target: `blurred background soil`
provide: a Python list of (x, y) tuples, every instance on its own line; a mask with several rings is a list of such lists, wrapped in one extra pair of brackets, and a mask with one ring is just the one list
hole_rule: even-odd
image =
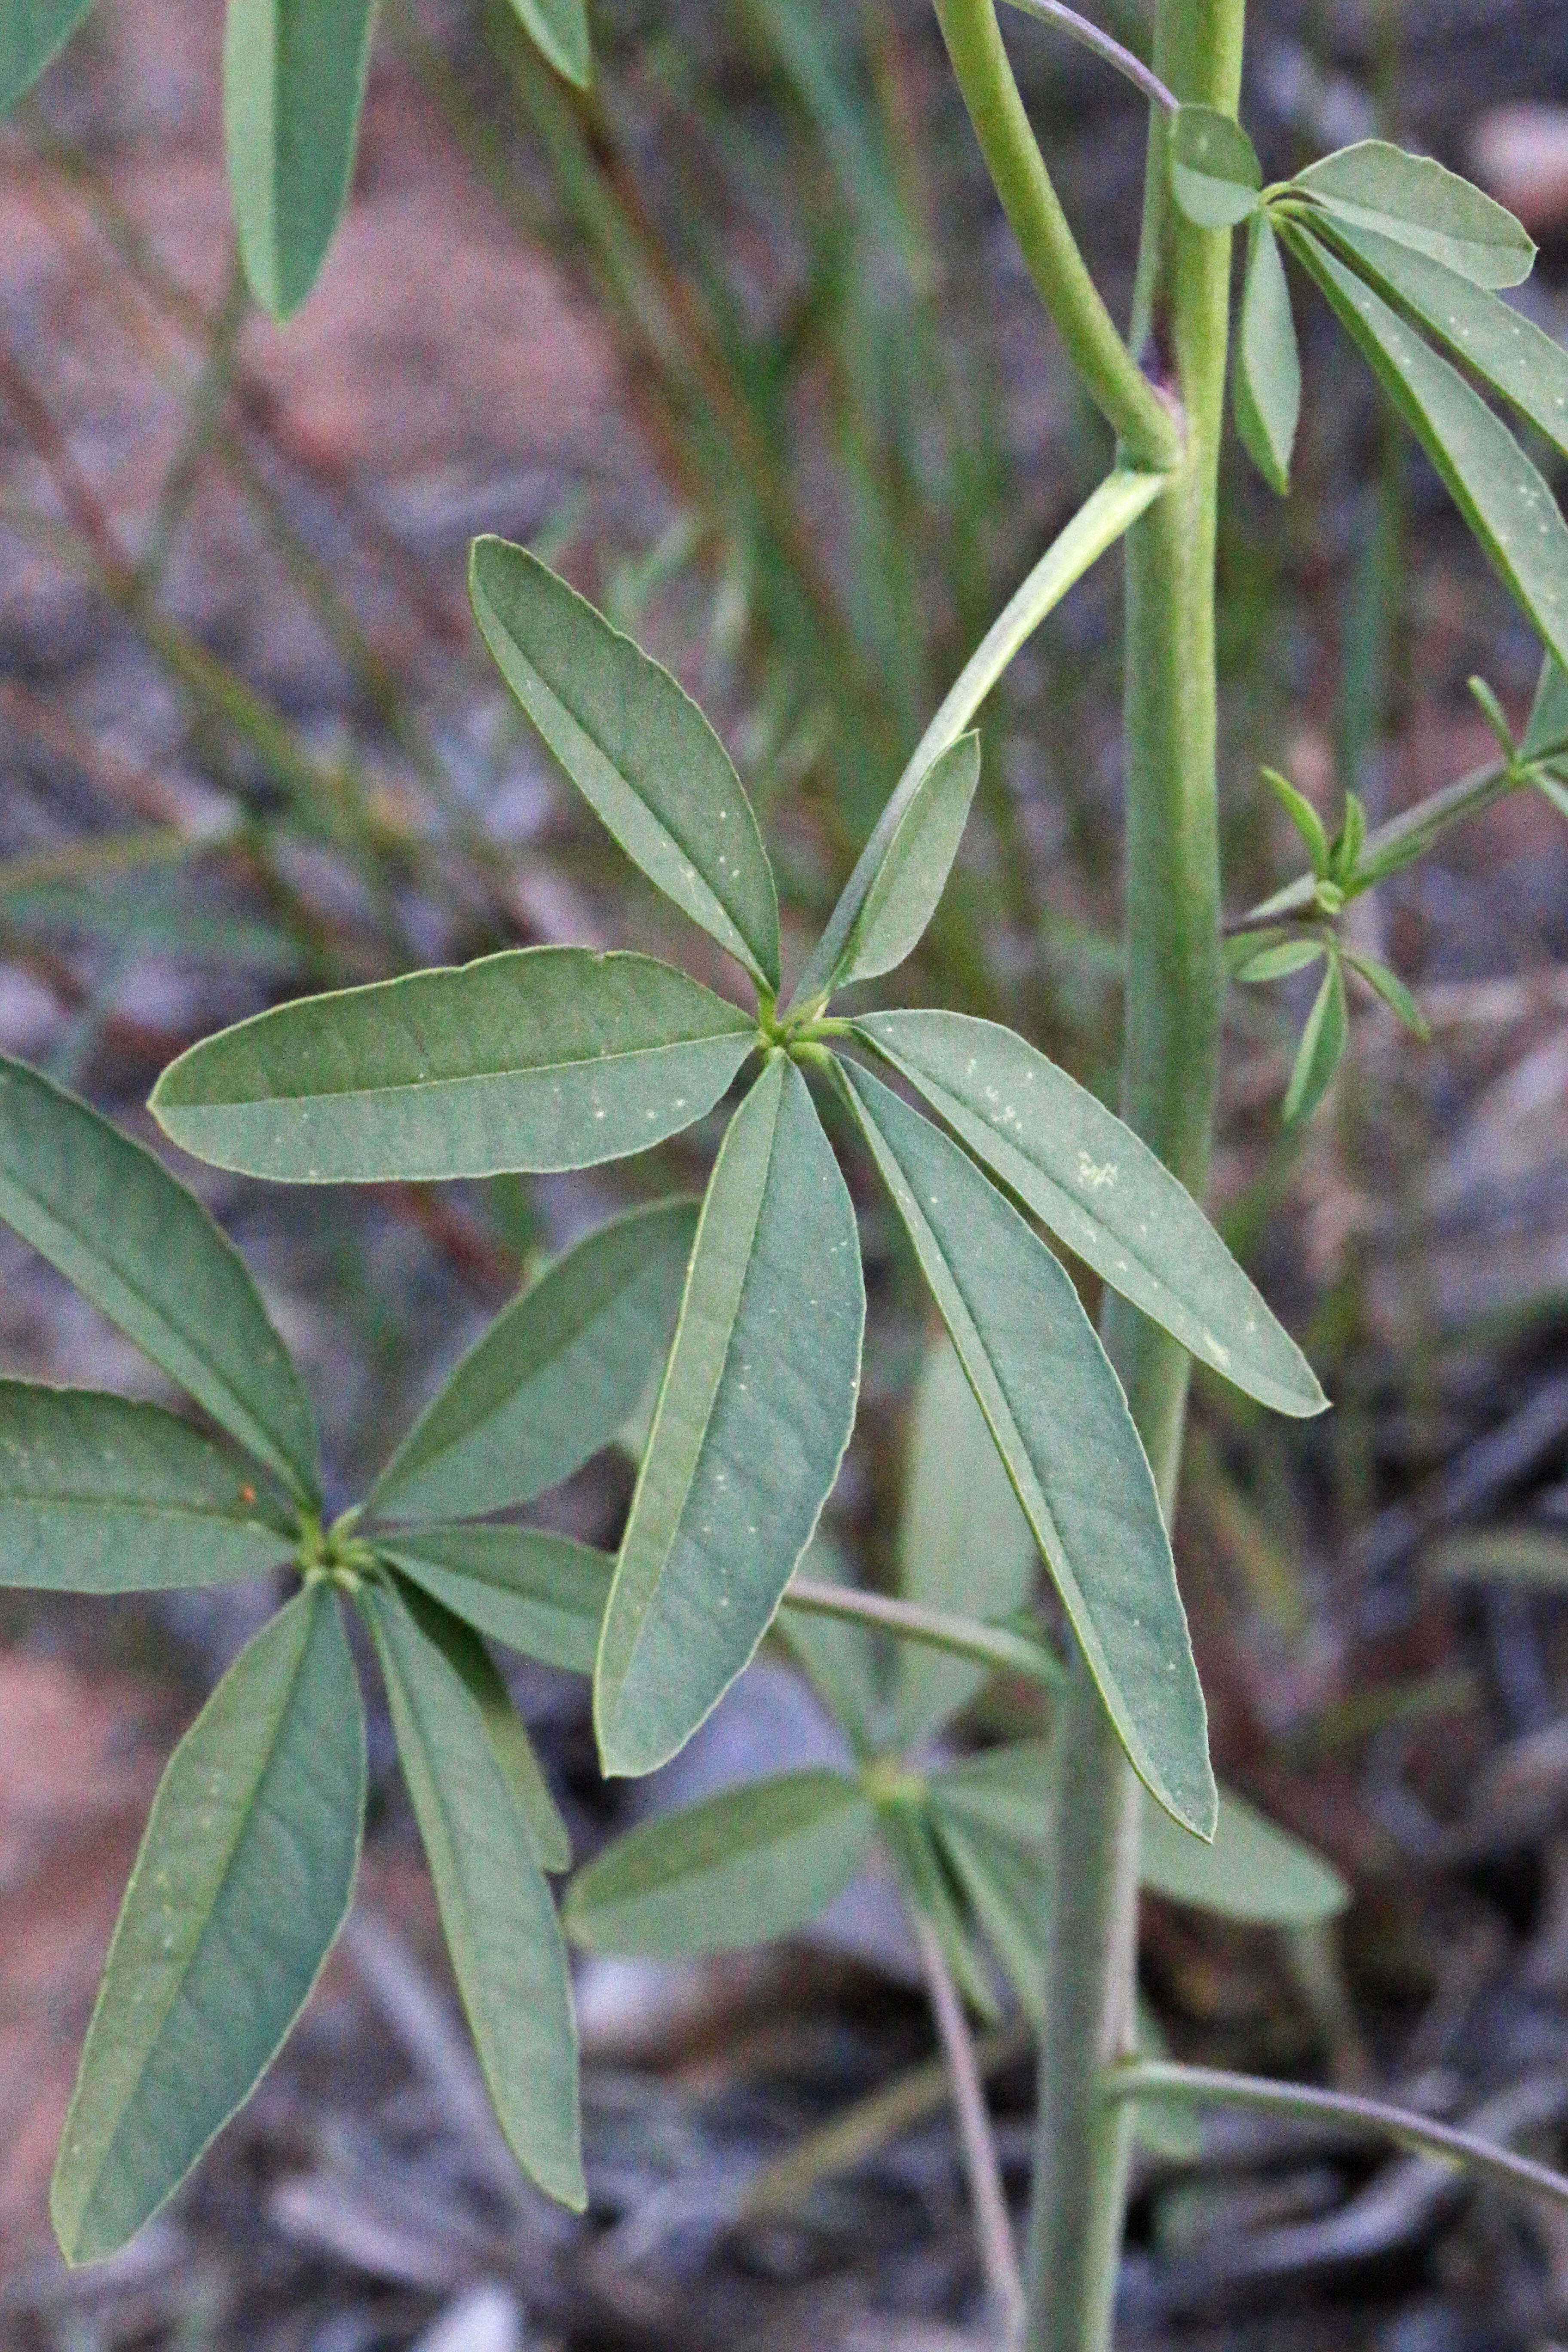
[[(613, 0), (595, 11), (600, 85), (579, 107), (479, 0), (387, 0), (353, 204), (316, 294), (281, 331), (241, 299), (221, 164), (218, 0), (107, 0), (0, 144), (0, 1039), (146, 1135), (149, 1084), (189, 1040), (286, 993), (552, 939), (648, 945), (728, 987), (717, 952), (677, 924), (554, 779), (475, 645), (462, 585), (468, 537), (490, 529), (534, 544), (674, 666), (719, 721), (764, 815), (797, 961), (922, 722), (982, 626), (1107, 460), (987, 195), (928, 15), (911, 0)], [(1277, 1110), (1303, 1006), (1290, 989), (1234, 992), (1215, 1193), (1231, 1240), (1311, 1352), (1338, 1407), (1321, 1424), (1272, 1423), (1203, 1384), (1176, 1544), (1223, 1771), (1339, 1864), (1356, 1899), (1332, 1933), (1287, 1938), (1150, 1906), (1143, 1987), (1180, 2054), (1380, 2089), (1562, 2161), (1568, 2153), (1568, 827), (1521, 794), (1356, 911), (1432, 1022), (1423, 1048), (1368, 1000), (1331, 1105), (1303, 1138), (1282, 1135)], [(581, 1970), (591, 2214), (578, 2223), (530, 2193), (496, 2142), (455, 2007), (384, 1723), (373, 1738), (374, 1824), (355, 1919), (283, 2060), (167, 2213), (115, 2264), (69, 2278), (47, 2238), (46, 2183), (99, 1965), (163, 1755), (271, 1597), (247, 1589), (135, 1604), (0, 1598), (0, 2346), (24, 2352), (151, 2347), (612, 2352), (950, 2352), (984, 2341), (965, 2196), (923, 2012), (886, 1890), (866, 1881), (813, 1943), (688, 1971), (595, 1961)], [(1282, 765), (1331, 817), (1353, 783), (1380, 820), (1490, 755), (1466, 677), (1479, 669), (1521, 719), (1537, 649), (1322, 313), (1299, 299), (1310, 394), (1294, 498), (1279, 506), (1233, 455), (1221, 567), (1227, 903), (1236, 913), (1296, 869), (1255, 770)], [(1300, 2127), (1216, 2120), (1188, 2151), (1141, 2157), (1119, 2339), (1127, 2346), (1467, 2352), (1568, 2342), (1568, 2229), (1430, 2164)], [(1105, 564), (1047, 626), (987, 713), (985, 782), (960, 867), (910, 979), (916, 995), (1008, 1018), (1104, 1090), (1117, 1058), (1117, 565)], [(243, 1246), (316, 1393), (341, 1502), (531, 1265), (619, 1203), (702, 1181), (702, 1131), (638, 1163), (566, 1180), (290, 1196), (180, 1163)], [(1568, 334), (1568, 11), (1534, 0), (1258, 0), (1246, 110), (1269, 173), (1380, 128), (1481, 173), (1543, 243), (1525, 307)], [(1031, 108), (1112, 302), (1127, 300), (1144, 131), (1137, 102), (1094, 63), (1019, 20), (1008, 33)], [(882, 1212), (857, 1172), (874, 1312), (860, 1427), (832, 1509), (866, 1576), (887, 1576), (921, 1307)], [(8, 1371), (158, 1394), (146, 1367), (19, 1245), (0, 1235), (0, 1359)], [(769, 1659), (676, 1773), (680, 1793), (812, 1754), (822, 1726)], [(517, 1684), (584, 1853), (628, 1814), (595, 1780), (584, 1687), (535, 1668)], [(1028, 2065), (1005, 2029), (992, 2073), (1010, 2188), (1026, 2193)], [(606, 1457), (556, 1499), (560, 1524), (613, 1543), (630, 1473)], [(993, 1687), (970, 1719), (975, 1735), (1028, 1723), (1028, 1693)], [(1140, 40), (1136, 0), (1100, 16)]]

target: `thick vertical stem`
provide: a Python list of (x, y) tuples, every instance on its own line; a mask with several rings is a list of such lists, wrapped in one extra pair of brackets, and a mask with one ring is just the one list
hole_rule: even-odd
[[(1215, 568), (1216, 499), (1228, 323), (1230, 236), (1189, 227), (1170, 204), (1164, 165), (1165, 117), (1153, 118), (1134, 347), (1182, 407), (1185, 450), (1172, 486), (1126, 539), (1126, 906), (1128, 968), (1123, 1115), (1197, 1198), (1205, 1191), (1217, 1071), (1222, 982), (1215, 781)], [(1132, 2120), (1099, 2099), (1100, 2070), (1132, 2043), (1140, 1793), (1081, 1663), (1065, 1707), (1055, 1826), (1057, 1904), (1047, 1947), (1047, 2024), (1041, 2049), (1038, 2138), (1030, 2245), (1028, 2352), (1102, 2352), (1110, 2340)], [(1103, 1319), (1106, 1343), (1124, 1384), (1169, 1517), (1175, 1495), (1189, 1368), (1185, 1353), (1138, 1313), (1112, 1298)], [(1153, 69), (1179, 98), (1235, 112), (1238, 101), (1246, 0), (1159, 0)]]

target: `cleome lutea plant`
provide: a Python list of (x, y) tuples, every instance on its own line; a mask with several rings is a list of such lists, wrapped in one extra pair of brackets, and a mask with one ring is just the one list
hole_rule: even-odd
[[(768, 1783), (633, 1834), (582, 1874), (566, 1911), (586, 1943), (700, 1949), (742, 1901), (759, 1932), (799, 1925), (879, 1840), (903, 1884), (955, 2079), (999, 2321), (1035, 2352), (1099, 2352), (1109, 2339), (1131, 2136), (1157, 2107), (1229, 2100), (1337, 2116), (1565, 2198), (1555, 2175), (1413, 2115), (1140, 2055), (1133, 1967), (1140, 1875), (1183, 1898), (1273, 1918), (1322, 1916), (1340, 1892), (1315, 1860), (1218, 1793), (1168, 1535), (1193, 1360), (1283, 1413), (1323, 1408), (1314, 1374), (1203, 1215), (1225, 987), (1325, 967), (1284, 1108), (1309, 1116), (1344, 1048), (1347, 970), (1415, 1022), (1404, 984), (1341, 938), (1346, 904), (1506, 792), (1537, 788), (1563, 807), (1568, 751), (1568, 524), (1489, 394), (1568, 452), (1568, 359), (1500, 298), (1533, 258), (1517, 222), (1434, 162), (1367, 142), (1268, 187), (1238, 122), (1245, 0), (1157, 0), (1151, 66), (1052, 0), (1029, 5), (1130, 74), (1152, 106), (1142, 244), (1131, 332), (1117, 329), (1079, 256), (1013, 80), (992, 0), (934, 0), (940, 27), (987, 168), (1038, 291), (1118, 446), (1111, 471), (997, 618), (915, 749), (802, 976), (784, 992), (775, 883), (751, 805), (719, 739), (677, 683), (526, 550), (480, 539), (469, 581), (479, 628), (543, 743), (631, 858), (748, 976), (745, 1008), (649, 956), (541, 947), (279, 1006), (194, 1047), (163, 1075), (152, 1108), (173, 1141), (216, 1165), (291, 1183), (426, 1181), (583, 1168), (647, 1150), (705, 1117), (744, 1078), (701, 1202), (644, 1211), (578, 1245), (507, 1309), (394, 1455), (363, 1504), (324, 1527), (307, 1402), (244, 1268), (176, 1180), (85, 1108), (13, 1064), (0, 1093), (0, 1212), (184, 1386), (239, 1454), (158, 1408), (7, 1382), (0, 1392), (0, 1517), (5, 1580), (99, 1591), (297, 1570), (301, 1587), (233, 1666), (170, 1763), (118, 1927), (58, 2161), (54, 2218), (71, 2259), (109, 2252), (156, 2210), (260, 2074), (310, 1990), (349, 1901), (363, 1800), (363, 1717), (341, 1604), (367, 1623), (479, 2053), (512, 2147), (543, 2188), (583, 2202), (569, 1982), (545, 1874), (568, 1864), (564, 1836), (485, 1638), (590, 1672), (605, 1770), (643, 1774), (676, 1754), (780, 1622), (846, 1727), (846, 1769)], [(1329, 303), (1545, 646), (1541, 693), (1521, 740), (1479, 682), (1501, 759), (1373, 834), (1352, 798), (1337, 835), (1278, 777), (1311, 869), (1234, 924), (1223, 923), (1215, 824), (1214, 554), (1236, 228), (1247, 236), (1232, 398), (1246, 450), (1283, 494), (1302, 393), (1286, 257)], [(958, 850), (980, 769), (974, 715), (1031, 631), (1118, 541), (1126, 550), (1126, 1030), (1122, 1119), (1008, 1029), (940, 1010), (843, 1011), (840, 992), (896, 971), (922, 934)], [(994, 1451), (1018, 1519), (1060, 1599), (1059, 1632), (980, 1575), (930, 1582), (911, 1537), (901, 1598), (858, 1593), (809, 1549), (855, 1420), (865, 1310), (857, 1224), (840, 1150), (885, 1187), (948, 1335), (927, 1379), (963, 1382), (966, 1498)], [(316, 269), (345, 186), (372, 12), (232, 0), (227, 110), (245, 252), (262, 299), (284, 311)], [(992, 2000), (978, 1930), (1038, 2033), (1038, 2126), (1027, 2256), (1017, 2285), (962, 2010)], [(619, 1429), (668, 1349), (615, 1561), (494, 1517), (542, 1492)], [(1043, 1686), (1050, 1736), (955, 1764), (910, 1759), (983, 1669), (1003, 1664)], [(13, 95), (83, 12), (75, 5), (12, 11), (4, 88)], [(349, 127), (331, 172), (300, 177), (313, 107), (331, 100)], [(1105, 1286), (1098, 1333), (1041, 1226)], [(876, 1685), (864, 1625), (901, 1644), (891, 1684)]]

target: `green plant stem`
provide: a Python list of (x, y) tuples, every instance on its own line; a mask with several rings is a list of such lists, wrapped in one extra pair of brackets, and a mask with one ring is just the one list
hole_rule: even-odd
[(1170, 2103), (1237, 2105), (1292, 2118), (1331, 2121), (1416, 2152), (1481, 2172), (1515, 2189), (1539, 2195), (1561, 2207), (1568, 2205), (1568, 2178), (1542, 2164), (1464, 2130), (1369, 2097), (1168, 2062), (1144, 2062), (1113, 2069), (1103, 2090), (1108, 2103)]
[(938, 20), (986, 166), (1041, 299), (1056, 323), (1085, 387), (1121, 440), (1129, 461), (1158, 471), (1176, 463), (1181, 452), (1180, 421), (1138, 367), (1096, 288), (1060, 205), (1034, 137), (1005, 52), (993, 0), (934, 0)]
[(1010, 0), (1010, 5), (1059, 30), (1111, 66), (1155, 104), (1169, 111), (1175, 111), (1178, 102), (1173, 94), (1142, 60), (1108, 33), (1064, 4), (1064, 0)]
[(796, 1577), (786, 1589), (783, 1607), (872, 1624), (899, 1636), (1053, 1688), (1062, 1680), (1060, 1660), (1045, 1643), (1003, 1626), (986, 1626), (972, 1620), (855, 1589), (818, 1583)]
[(982, 2261), (998, 2334), (1005, 2352), (1015, 2352), (1024, 2319), (1024, 2294), (998, 2157), (973, 2038), (936, 1931), (920, 1912), (911, 1910), (910, 1916), (952, 2093)]
[[(1178, 400), (1186, 423), (1181, 464), (1169, 488), (1126, 539), (1126, 999), (1122, 1114), (1198, 1200), (1206, 1190), (1223, 991), (1215, 776), (1215, 545), (1229, 308), (1230, 236), (1184, 224), (1170, 204), (1166, 169), (1167, 117), (1152, 117), (1133, 341)], [(1131, 2148), (1130, 2110), (1109, 2108), (1100, 2095), (1104, 2068), (1132, 2050), (1140, 1793), (1082, 1661), (1076, 1663), (1061, 1703), (1060, 1775), (1051, 1825), (1056, 1896), (1047, 1939), (1046, 1997), (1029, 2261), (1028, 2352), (1102, 2352), (1110, 2338)], [(1181, 1348), (1114, 1297), (1103, 1317), (1106, 1344), (1122, 1381), (1168, 1516), (1174, 1503), (1190, 1363)], [(1246, 0), (1159, 0), (1153, 69), (1180, 99), (1235, 113), (1239, 95)]]

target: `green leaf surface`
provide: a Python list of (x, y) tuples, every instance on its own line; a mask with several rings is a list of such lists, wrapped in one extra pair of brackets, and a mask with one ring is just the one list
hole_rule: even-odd
[(1238, 982), (1247, 984), (1264, 984), (1295, 974), (1321, 960), (1327, 951), (1321, 940), (1288, 939), (1258, 952), (1240, 966), (1235, 975)]
[(104, 1593), (214, 1584), (263, 1573), (288, 1557), (294, 1538), (263, 1514), (240, 1466), (183, 1421), (161, 1408), (100, 1392), (0, 1381), (0, 1586)]
[(478, 1631), (527, 1655), (574, 1672), (592, 1674), (613, 1568), (609, 1556), (554, 1531), (507, 1526), (432, 1526), (395, 1532), (377, 1547), (401, 1571)]
[(168, 2198), (266, 2071), (308, 1998), (349, 1907), (360, 1845), (365, 1788), (365, 1736), (360, 1690), (335, 1598), (320, 1587), (291, 1601), (243, 1651), (176, 1748), (162, 1780), (116, 1927), (62, 2137), (49, 2200), (55, 2231), (69, 2263), (96, 2261), (121, 2248)]
[(1194, 226), (1214, 230), (1234, 227), (1258, 210), (1262, 176), (1255, 150), (1246, 131), (1231, 118), (1205, 105), (1184, 105), (1177, 110), (1169, 132), (1171, 182), (1178, 208)]
[(403, 1441), (372, 1488), (366, 1511), (404, 1520), (476, 1517), (524, 1502), (568, 1477), (613, 1437), (646, 1391), (673, 1331), (698, 1213), (696, 1202), (676, 1200), (620, 1217), (569, 1249), (496, 1318)]
[(1568, 668), (1549, 652), (1543, 661), (1533, 703), (1519, 753), (1526, 761), (1542, 759), (1568, 751)]
[(1266, 215), (1257, 214), (1249, 223), (1247, 267), (1233, 388), (1234, 410), (1238, 435), (1254, 463), (1278, 495), (1286, 496), (1301, 400), (1300, 363), (1290, 299), (1278, 240)]
[(1314, 875), (1322, 879), (1329, 873), (1330, 842), (1321, 819), (1313, 804), (1279, 772), (1267, 766), (1260, 771), (1262, 778), (1284, 811), (1308, 851)]
[(670, 1357), (628, 1518), (601, 1640), (595, 1679), (595, 1721), (605, 1769), (619, 1773), (652, 1770), (684, 1743), (754, 1653), (815, 1528), (849, 1438), (858, 1395), (865, 1303), (854, 1208), (798, 1069), (778, 1057), (768, 1065), (730, 1127), (709, 1184)]
[(1131, 1762), (1156, 1800), (1202, 1836), (1212, 1829), (1215, 1803), (1205, 1707), (1153, 1481), (1122, 1392), (1066, 1272), (1015, 1210), (958, 1147), (861, 1068), (843, 1063), (847, 1097), (901, 1216)]
[(744, 1948), (799, 1931), (821, 1913), (863, 1865), (871, 1845), (876, 1815), (857, 1781), (835, 1771), (812, 1769), (749, 1782), (689, 1809), (654, 1818), (615, 1842), (574, 1879), (564, 1905), (564, 1923), (574, 1942), (596, 1950), (670, 1958)]
[(5, 0), (0, 14), (0, 115), (8, 110), (41, 74), (91, 11), (96, 0)]
[(875, 1013), (857, 1023), (857, 1031), (910, 1080), (954, 1130), (1050, 1230), (1110, 1284), (1232, 1383), (1279, 1412), (1299, 1416), (1321, 1412), (1326, 1402), (1311, 1369), (1186, 1191), (1132, 1132), (1093, 1096), (1010, 1030), (969, 1016), (941, 1012)]
[(1282, 1108), (1282, 1119), (1287, 1126), (1309, 1119), (1319, 1106), (1339, 1067), (1348, 1038), (1348, 1016), (1342, 969), (1338, 957), (1331, 957), (1302, 1033)]
[(508, 1688), (478, 1633), (426, 1591), (399, 1580), (395, 1593), (424, 1637), (439, 1652), (465, 1686), (482, 1717), (492, 1751), (530, 1832), (542, 1865), (549, 1873), (562, 1873), (572, 1867), (571, 1839)]
[(1047, 1834), (1051, 1783), (1051, 1746), (1047, 1738), (1007, 1742), (931, 1773), (929, 1783), (932, 1806), (1020, 1845), (1041, 1845)]
[(1141, 1864), (1142, 1885), (1171, 1900), (1239, 1921), (1279, 1926), (1303, 1926), (1323, 1921), (1345, 1908), (1350, 1891), (1335, 1871), (1302, 1842), (1272, 1825), (1230, 1790), (1221, 1788), (1217, 1826), (1211, 1844), (1188, 1835), (1156, 1809), (1145, 1805)]
[(1360, 975), (1407, 1029), (1425, 1042), (1430, 1039), (1430, 1029), (1411, 992), (1403, 981), (1380, 961), (1346, 949), (1342, 953), (1344, 961)]
[(486, 1717), (463, 1677), (395, 1591), (372, 1585), (359, 1594), (384, 1675), (404, 1775), (426, 1850), (447, 1947), (481, 2068), (504, 2135), (526, 2171), (546, 2192), (579, 2211), (587, 2202), (580, 2153), (577, 2044), (565, 1951), (531, 1828), (510, 1776), (498, 1759)]
[(1364, 278), (1412, 315), (1416, 321), (1527, 417), (1559, 452), (1568, 456), (1568, 352), (1534, 322), (1491, 292), (1431, 258), (1375, 233), (1334, 223), (1321, 236)]
[(727, 753), (702, 712), (671, 677), (528, 551), (494, 537), (480, 537), (470, 551), (469, 589), (476, 619), (501, 674), (565, 772), (628, 855), (662, 891), (749, 969), (759, 984), (776, 993), (779, 983), (778, 913), (773, 878), (752, 808)]
[[(928, 1347), (911, 1419), (899, 1550), (901, 1597), (922, 1605), (981, 1620), (1003, 1620), (1021, 1609), (1031, 1597), (1038, 1565), (1038, 1549), (953, 1345), (943, 1334)], [(965, 1706), (989, 1678), (984, 1668), (920, 1644), (899, 1644), (893, 1737), (910, 1746)]]
[(932, 1803), (931, 1832), (979, 1927), (1018, 1999), (1026, 2018), (1038, 2030), (1045, 2016), (1045, 1947), (1050, 1889), (1044, 1858), (997, 1837), (972, 1819)]
[(1366, 229), (1426, 255), (1481, 287), (1500, 288), (1519, 284), (1530, 274), (1537, 248), (1521, 226), (1504, 207), (1430, 158), (1413, 155), (1384, 141), (1370, 140), (1334, 152), (1299, 173), (1292, 186), (1307, 192), (1339, 224), (1352, 229)]
[(925, 1807), (900, 1800), (879, 1807), (879, 1822), (883, 1846), (892, 1864), (907, 1906), (933, 1930), (943, 1958), (957, 1989), (968, 2006), (989, 2025), (997, 2024), (1001, 2012), (992, 1980), (973, 1940), (971, 1919), (965, 1916), (963, 1891), (948, 1866), (941, 1840)]
[(1532, 779), (1535, 787), (1563, 818), (1568, 819), (1568, 779), (1542, 771), (1536, 772)]
[(960, 738), (933, 761), (907, 801), (890, 800), (855, 866), (795, 994), (800, 1003), (896, 968), (911, 951), (932, 918), (958, 850), (980, 775), (980, 739), (973, 732)]
[(299, 308), (314, 283), (349, 194), (375, 15), (374, 0), (227, 0), (224, 50), (224, 111), (229, 176), (241, 254), (251, 289), (264, 309), (281, 320)]
[(1289, 243), (1369, 362), (1384, 389), (1425, 450), (1489, 560), (1552, 650), (1568, 659), (1568, 531), (1547, 484), (1502, 423), (1449, 363), (1431, 350), (1396, 311), (1318, 239), (1290, 229)]
[(203, 1160), (274, 1180), (308, 1182), (436, 1180), (583, 1167), (645, 1150), (698, 1120), (723, 1094), (756, 1042), (755, 1025), (735, 1008), (676, 969), (640, 955), (538, 947), (290, 1003), (253, 1017), (187, 1050), (160, 1077), (150, 1106), (172, 1140)]
[(307, 1505), (318, 1499), (320, 1473), (315, 1422), (309, 1398), (244, 1262), (196, 1199), (153, 1155), (85, 1105), (21, 1063), (0, 1056), (0, 1216)]
[(510, 0), (516, 15), (548, 62), (576, 88), (586, 89), (593, 79), (593, 59), (589, 26), (584, 0)]

